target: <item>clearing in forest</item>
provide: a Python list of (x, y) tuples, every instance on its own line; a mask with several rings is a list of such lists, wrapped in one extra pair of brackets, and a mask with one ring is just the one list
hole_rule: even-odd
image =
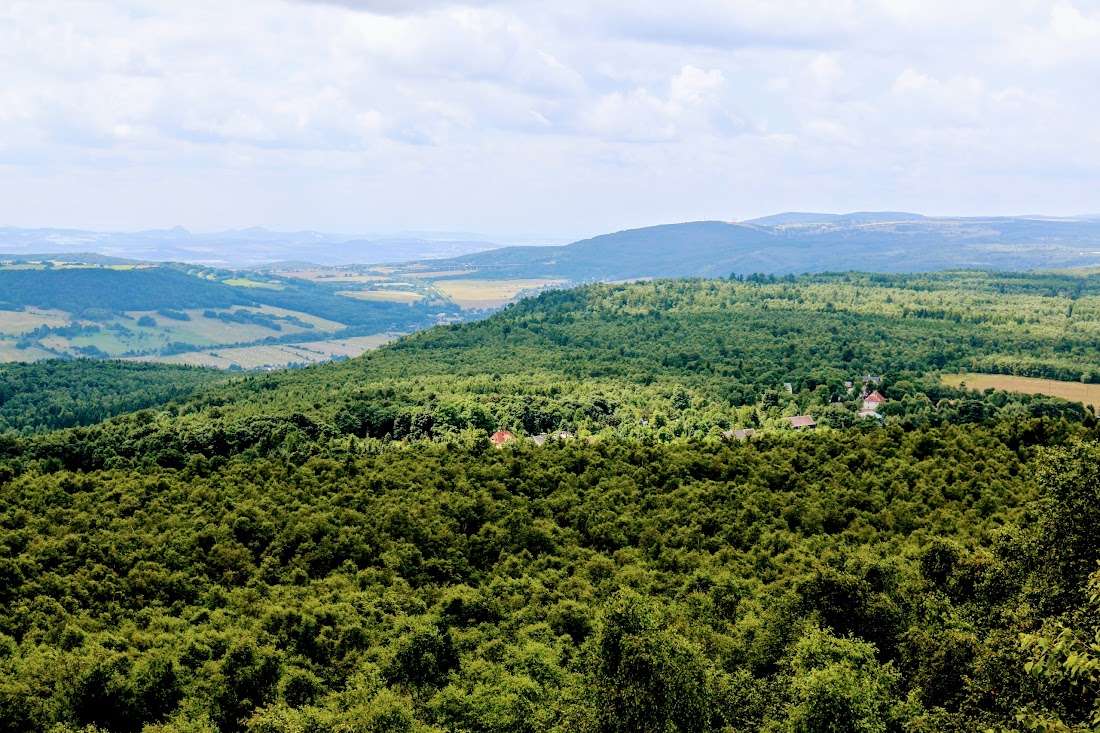
[(964, 383), (967, 388), (982, 391), (988, 388), (1027, 394), (1042, 394), (1094, 406), (1100, 405), (1100, 384), (1087, 384), (1079, 382), (1061, 381), (1020, 376), (969, 372), (961, 374), (947, 374), (942, 377), (944, 383), (957, 387)]

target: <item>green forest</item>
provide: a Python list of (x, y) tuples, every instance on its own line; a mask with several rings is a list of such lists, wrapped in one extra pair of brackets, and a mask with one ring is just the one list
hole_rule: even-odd
[[(945, 387), (940, 374), (968, 370), (1100, 382), (1100, 278), (1088, 275), (961, 271), (918, 275), (837, 274), (604, 284), (544, 293), (475, 323), (433, 327), (346, 362), (244, 377), (83, 361), (26, 365), (4, 375), (0, 453), (0, 730), (62, 733), (588, 732), (950, 733), (1095, 730), (1100, 724), (1100, 432), (1094, 407), (1049, 397)], [(876, 388), (886, 399), (874, 417), (861, 416), (862, 397)], [(818, 429), (799, 431), (786, 417), (813, 415)], [(502, 428), (518, 436), (498, 449), (488, 436)], [(129, 382), (132, 401), (108, 399)], [(747, 428), (757, 434), (739, 441), (728, 431)], [(55, 407), (27, 398), (40, 388)]]

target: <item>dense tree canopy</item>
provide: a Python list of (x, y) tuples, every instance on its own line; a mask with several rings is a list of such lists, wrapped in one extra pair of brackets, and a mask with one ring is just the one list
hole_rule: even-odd
[[(1072, 291), (1073, 278), (959, 274), (882, 280), (843, 274), (776, 283), (695, 281), (593, 286), (527, 300), (481, 323), (432, 329), (350, 362), (224, 382), (88, 427), (2, 438), (0, 462), (0, 729), (16, 732), (352, 731), (589, 732), (842, 731), (936, 733), (1091, 723), (1096, 702), (1079, 684), (1096, 618), (1094, 569), (1100, 556), (1098, 421), (1085, 407), (1054, 399), (943, 388), (935, 370), (1007, 359), (1085, 374), (1096, 359), (1089, 291)], [(875, 375), (888, 398), (882, 419), (856, 416), (863, 377)], [(798, 432), (783, 418), (808, 409), (821, 417), (817, 432)], [(940, 299), (959, 319), (912, 316)], [(487, 436), (500, 426), (521, 438), (494, 449)], [(722, 431), (752, 424), (759, 432), (747, 441), (728, 438)], [(74, 394), (95, 372), (76, 364), (71, 374)], [(538, 446), (527, 434), (565, 430)]]

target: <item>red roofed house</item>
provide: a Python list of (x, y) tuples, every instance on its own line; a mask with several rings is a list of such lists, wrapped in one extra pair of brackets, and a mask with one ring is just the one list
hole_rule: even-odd
[(883, 397), (877, 390), (863, 398), (863, 410), (868, 411), (877, 411), (879, 405), (888, 401), (885, 397)]
[(800, 415), (786, 418), (795, 429), (808, 429), (812, 430), (816, 428), (816, 423), (812, 416), (806, 415)]
[(515, 435), (509, 431), (501, 430), (493, 434), (490, 439), (493, 444), (499, 447), (508, 441), (517, 439)]

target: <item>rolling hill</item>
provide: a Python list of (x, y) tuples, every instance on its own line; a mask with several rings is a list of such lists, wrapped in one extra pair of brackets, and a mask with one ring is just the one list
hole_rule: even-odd
[[(3, 418), (26, 433), (0, 435), (0, 729), (14, 733), (730, 733), (734, 731), (958, 731), (1019, 729), (1016, 722), (1056, 717), (1085, 731), (1096, 695), (1067, 673), (1091, 663), (1097, 626), (1100, 427), (1092, 410), (1064, 400), (944, 385), (935, 372), (952, 367), (1004, 368), (1090, 381), (1100, 367), (1100, 275), (957, 272), (910, 276), (857, 274), (606, 284), (543, 293), (478, 322), (435, 327), (348, 362), (206, 383), (203, 372), (81, 363), (9, 369), (21, 381)], [(88, 406), (133, 376), (147, 408), (96, 425), (49, 432), (52, 408)], [(886, 401), (878, 418), (859, 417), (861, 376), (879, 374)], [(519, 435), (497, 450), (487, 436), (501, 427)], [(817, 430), (799, 429), (788, 419), (800, 413), (819, 418)], [(53, 393), (47, 405), (32, 397), (44, 385)], [(743, 441), (726, 429), (757, 430)]]
[(886, 212), (841, 215), (785, 214), (744, 223), (710, 221), (663, 225), (606, 234), (559, 247), (510, 247), (431, 262), (433, 266), (475, 268), (479, 272), (467, 276), (563, 278), (574, 282), (626, 280), (653, 277), (724, 277), (734, 273), (792, 273), (856, 270), (878, 272), (913, 272), (957, 268), (986, 268), (1016, 270), (1074, 267), (1100, 264), (1100, 222), (1083, 219), (999, 218), (929, 219), (919, 215)]
[(409, 303), (347, 297), (349, 283), (337, 285), (253, 271), (226, 271), (195, 266), (42, 261), (12, 263), (0, 268), (0, 361), (34, 361), (46, 358), (97, 357), (171, 360), (186, 364), (248, 369), (304, 364), (361, 353), (363, 349), (390, 338), (388, 334), (412, 332), (456, 315), (459, 310), (443, 298), (420, 297)]
[(280, 261), (299, 260), (332, 264), (363, 263), (459, 255), (500, 246), (477, 235), (454, 232), (443, 233), (415, 232), (406, 234), (359, 236), (331, 234), (312, 231), (278, 232), (259, 227), (211, 233), (196, 233), (179, 226), (170, 229), (135, 232), (102, 232), (53, 228), (31, 229), (0, 227), (0, 257), (32, 258), (34, 253), (56, 254), (83, 251), (106, 256), (161, 262), (181, 261), (227, 267), (263, 266)]

